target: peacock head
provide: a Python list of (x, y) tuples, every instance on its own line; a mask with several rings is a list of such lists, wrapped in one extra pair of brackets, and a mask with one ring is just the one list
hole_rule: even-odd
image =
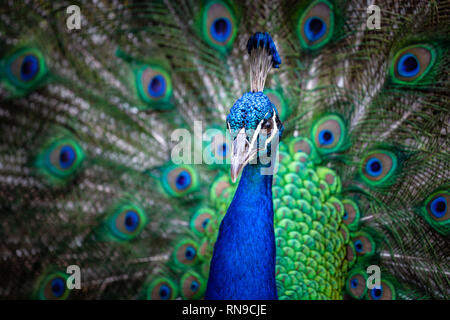
[(231, 177), (233, 182), (235, 182), (239, 174), (248, 163), (257, 164), (257, 163), (268, 164), (271, 158), (276, 153), (271, 151), (277, 146), (283, 131), (283, 126), (280, 120), (277, 109), (263, 92), (266, 79), (269, 72), (272, 68), (279, 68), (281, 60), (274, 42), (268, 33), (257, 32), (249, 38), (247, 45), (247, 50), (251, 60), (250, 69), (250, 79), (251, 91), (244, 94), (241, 98), (236, 101), (227, 117), (227, 126), (232, 138), (231, 163)]
[(277, 146), (283, 131), (283, 126), (280, 120), (278, 112), (276, 108), (271, 102), (269, 98), (262, 92), (247, 92), (233, 105), (227, 118), (227, 126), (232, 138), (231, 161), (231, 177), (234, 182), (239, 174), (247, 164), (268, 163), (267, 159), (271, 158), (273, 148)]

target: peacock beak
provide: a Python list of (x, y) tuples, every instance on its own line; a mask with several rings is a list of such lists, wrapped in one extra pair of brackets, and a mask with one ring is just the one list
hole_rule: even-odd
[(246, 136), (245, 128), (242, 128), (237, 135), (232, 144), (231, 157), (231, 178), (234, 183), (236, 181), (239, 174), (247, 163), (249, 162), (250, 158), (250, 145), (247, 139), (247, 134)]

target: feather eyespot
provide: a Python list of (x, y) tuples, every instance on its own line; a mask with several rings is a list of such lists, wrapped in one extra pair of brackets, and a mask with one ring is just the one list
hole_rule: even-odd
[(445, 196), (439, 196), (434, 199), (433, 200), (430, 205), (430, 212), (432, 216), (436, 219), (440, 219), (444, 217), (447, 213), (448, 209), (447, 200)]
[(311, 136), (320, 153), (324, 153), (324, 154), (341, 151), (345, 146), (346, 129), (344, 122), (340, 116), (334, 115), (329, 115), (321, 118), (315, 122), (312, 128)]
[(157, 74), (150, 80), (148, 85), (147, 90), (150, 96), (156, 99), (160, 98), (164, 95), (166, 88), (166, 81), (162, 75), (158, 74)]
[(205, 289), (205, 281), (198, 273), (191, 271), (187, 271), (182, 277), (180, 281), (181, 294), (184, 299), (198, 299), (203, 296)]
[(152, 66), (144, 66), (137, 72), (136, 79), (138, 92), (141, 100), (156, 108), (169, 108), (169, 101), (173, 91), (171, 78), (168, 72), (161, 67), (154, 65)]
[(370, 185), (376, 185), (392, 183), (394, 179), (390, 179), (394, 176), (398, 165), (397, 157), (393, 152), (382, 150), (376, 150), (369, 153), (365, 156), (361, 162), (360, 172), (362, 177), (364, 181)]
[(176, 244), (173, 253), (173, 261), (178, 268), (184, 269), (188, 267), (197, 263), (198, 259), (198, 247), (197, 243), (193, 240), (189, 239), (183, 239)]
[(188, 171), (180, 171), (175, 179), (175, 185), (178, 190), (184, 190), (189, 187), (189, 186), (191, 183), (191, 177)]
[(49, 146), (44, 147), (42, 152), (38, 155), (35, 161), (35, 165), (44, 176), (47, 177), (50, 182), (58, 183), (62, 183), (73, 177), (81, 166), (85, 157), (83, 151), (79, 145), (75, 140), (68, 138), (63, 138), (55, 141), (51, 141), (45, 144)]
[(178, 293), (177, 287), (170, 278), (162, 277), (152, 281), (148, 287), (147, 292), (147, 300), (173, 300), (177, 297)]
[(346, 282), (346, 289), (349, 294), (355, 299), (359, 300), (363, 298), (367, 291), (366, 280), (367, 282), (367, 274), (363, 271), (365, 270), (357, 269), (355, 270), (350, 272), (350, 274)]
[(229, 48), (233, 42), (237, 32), (236, 17), (231, 8), (226, 2), (216, 1), (207, 4), (203, 12), (203, 33), (206, 41), (212, 46), (220, 50), (225, 50)]
[(29, 81), (33, 79), (37, 74), (39, 71), (39, 63), (38, 59), (35, 55), (31, 54), (23, 56), (23, 59), (20, 64), (20, 69), (19, 78), (23, 81)]
[(300, 43), (303, 48), (314, 50), (319, 48), (328, 43), (333, 33), (334, 25), (334, 15), (332, 5), (327, 1), (316, 1), (304, 12), (299, 21), (298, 26), (298, 30), (300, 38)]
[(351, 230), (356, 230), (359, 223), (360, 215), (359, 209), (356, 203), (353, 201), (349, 199), (346, 199), (342, 200), (344, 207), (343, 223), (347, 225), (347, 227)]
[(386, 280), (382, 280), (380, 284), (380, 285), (368, 290), (367, 295), (367, 299), (372, 300), (394, 300), (395, 298), (395, 293), (396, 295), (395, 289), (392, 284), (388, 281)]
[(436, 54), (434, 48), (428, 45), (422, 45), (418, 45), (410, 46), (401, 50), (395, 55), (393, 63), (392, 62), (391, 72), (395, 81), (402, 83), (413, 83), (418, 81), (424, 77), (433, 66), (436, 59)]
[(60, 168), (63, 169), (67, 169), (71, 167), (75, 162), (77, 156), (75, 148), (70, 145), (63, 145), (56, 155), (58, 158), (58, 163)]
[(196, 211), (196, 212), (191, 219), (190, 224), (192, 231), (196, 234), (200, 236), (206, 233), (206, 229), (209, 223), (213, 217), (214, 215), (214, 211), (208, 208), (202, 208)]
[(39, 285), (36, 294), (38, 299), (43, 300), (62, 300), (67, 299), (70, 292), (66, 285), (67, 278), (68, 278), (67, 274), (60, 272), (56, 272), (45, 276), (40, 282), (39, 280)]
[(450, 210), (449, 212), (450, 195), (449, 190), (445, 188), (434, 192), (429, 196), (426, 199), (422, 205), (418, 209), (421, 216), (426, 220), (428, 224), (441, 234), (446, 235), (450, 234)]
[(107, 224), (108, 228), (111, 232), (113, 237), (118, 240), (123, 241), (128, 241), (134, 238), (139, 234), (146, 224), (147, 220), (146, 216), (142, 209), (135, 205), (131, 204), (124, 203), (118, 207), (112, 215), (107, 220)]
[(352, 240), (357, 256), (369, 256), (374, 254), (376, 249), (376, 245), (375, 242), (372, 237), (368, 234), (364, 232), (359, 232), (354, 234)]
[(9, 81), (12, 85), (21, 89), (29, 89), (33, 87), (43, 78), (47, 71), (44, 58), (42, 54), (39, 50), (32, 48), (25, 48), (18, 51), (10, 57), (6, 59), (6, 66), (7, 64), (6, 74)]
[(231, 27), (231, 22), (228, 18), (224, 17), (220, 17), (216, 19), (211, 23), (210, 32), (210, 33), (213, 39), (220, 43), (222, 43), (226, 41), (230, 35), (231, 33), (232, 25)]
[(166, 168), (163, 173), (161, 181), (163, 189), (169, 196), (178, 197), (182, 196), (194, 191), (198, 186), (197, 171), (196, 173), (195, 169), (189, 166), (179, 165), (181, 166), (171, 166)]

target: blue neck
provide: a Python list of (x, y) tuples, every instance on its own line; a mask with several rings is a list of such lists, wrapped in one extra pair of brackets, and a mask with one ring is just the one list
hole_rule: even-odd
[(275, 248), (273, 218), (272, 187), (273, 175), (261, 175), (262, 165), (247, 165), (244, 169), (237, 190), (225, 216), (221, 223), (217, 240), (214, 249), (205, 299), (277, 299), (277, 293), (275, 281), (275, 261), (276, 255)]

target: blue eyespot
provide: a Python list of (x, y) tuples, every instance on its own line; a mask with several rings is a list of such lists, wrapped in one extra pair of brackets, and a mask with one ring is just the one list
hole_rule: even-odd
[(152, 97), (157, 98), (158, 98), (164, 95), (166, 90), (166, 82), (163, 76), (159, 74), (152, 78), (148, 85), (148, 92)]
[(76, 152), (73, 147), (69, 145), (66, 145), (61, 148), (59, 156), (59, 164), (62, 169), (66, 169), (70, 168), (73, 164), (76, 158)]
[(169, 299), (171, 291), (169, 287), (167, 285), (163, 284), (160, 288), (159, 291), (159, 295), (162, 300), (166, 300)]
[(363, 252), (363, 244), (361, 240), (357, 240), (354, 242), (355, 250), (359, 253)]
[(322, 130), (319, 134), (319, 143), (322, 145), (328, 145), (333, 143), (334, 141), (334, 137), (333, 133), (329, 130)]
[(379, 176), (382, 172), (383, 170), (383, 166), (380, 160), (379, 159), (374, 157), (368, 161), (367, 162), (366, 167), (366, 171), (370, 176), (375, 177)]
[(198, 282), (194, 280), (194, 282), (193, 280), (190, 286), (190, 289), (194, 292), (198, 290), (199, 286), (199, 283)]
[(231, 33), (232, 28), (231, 23), (229, 19), (224, 17), (220, 17), (220, 18), (214, 20), (210, 28), (210, 32), (214, 40), (218, 42), (224, 42), (227, 40)]
[(25, 56), (20, 67), (20, 75), (22, 80), (24, 81), (28, 81), (34, 78), (37, 73), (38, 73), (39, 69), (39, 62), (37, 57), (33, 55), (29, 55)]
[(140, 219), (138, 214), (134, 211), (130, 210), (126, 212), (125, 219), (125, 227), (129, 232), (133, 232), (138, 228)]
[(371, 290), (371, 297), (375, 300), (379, 300), (383, 295), (383, 288), (380, 284), (380, 287), (376, 287), (372, 289)]
[(186, 171), (181, 171), (176, 179), (176, 186), (178, 190), (185, 190), (191, 183), (191, 178), (190, 174)]
[(346, 220), (348, 219), (348, 215), (347, 211), (344, 211), (343, 219)]
[(325, 21), (318, 17), (310, 17), (306, 22), (304, 28), (304, 32), (306, 36), (309, 41), (313, 42), (319, 39), (325, 34), (327, 27)]
[(351, 280), (350, 284), (351, 288), (355, 289), (356, 287), (357, 289), (358, 283), (358, 279), (354, 278), (356, 279)]
[(195, 248), (191, 247), (192, 246), (187, 246), (185, 252), (185, 256), (187, 260), (192, 260), (194, 259), (196, 255), (196, 251)]
[(53, 279), (51, 283), (51, 290), (53, 294), (56, 298), (58, 298), (62, 296), (65, 290), (65, 284), (63, 280), (64, 279), (58, 278), (54, 279)]
[(420, 65), (418, 60), (416, 56), (410, 53), (405, 53), (399, 60), (397, 67), (397, 71), (400, 76), (405, 77), (412, 77), (418, 74), (420, 70)]
[(438, 197), (432, 201), (430, 208), (431, 208), (431, 213), (437, 218), (441, 218), (446, 214), (447, 210), (447, 201), (445, 197), (441, 196)]
[(203, 221), (202, 226), (203, 227), (201, 228), (206, 229), (207, 226), (210, 220), (211, 219), (207, 218)]

